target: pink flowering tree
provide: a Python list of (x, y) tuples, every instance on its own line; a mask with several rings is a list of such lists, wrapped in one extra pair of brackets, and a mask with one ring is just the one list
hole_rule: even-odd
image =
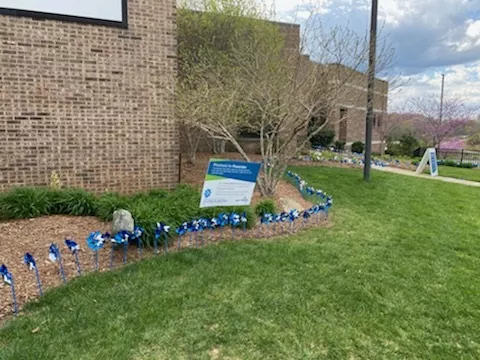
[(410, 112), (417, 114), (414, 119), (414, 125), (419, 134), (426, 142), (435, 147), (439, 147), (442, 141), (452, 136), (458, 128), (462, 127), (470, 120), (476, 117), (480, 107), (468, 105), (463, 99), (457, 97), (445, 98), (443, 106), (443, 115), (440, 119), (440, 98), (433, 94), (422, 97), (410, 99), (409, 104)]

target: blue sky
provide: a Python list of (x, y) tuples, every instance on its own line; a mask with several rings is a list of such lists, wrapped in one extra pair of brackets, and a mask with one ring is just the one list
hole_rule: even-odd
[[(441, 73), (446, 74), (446, 96), (463, 96), (468, 102), (480, 105), (480, 0), (379, 0), (379, 25), (381, 29), (381, 36), (387, 36), (396, 51), (394, 62), (394, 71), (401, 76), (402, 82), (408, 84), (391, 93), (391, 104), (393, 108), (402, 104), (406, 98), (432, 92), (439, 93), (441, 85)], [(328, 26), (344, 24), (363, 36), (369, 28), (371, 0), (318, 0), (314, 3), (319, 19)], [(276, 15), (280, 20), (302, 22), (302, 18), (311, 14), (305, 10), (306, 2), (302, 0), (275, 0)]]

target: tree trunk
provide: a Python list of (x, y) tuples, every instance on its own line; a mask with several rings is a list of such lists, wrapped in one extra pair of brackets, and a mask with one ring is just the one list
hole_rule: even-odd
[(220, 139), (212, 139), (212, 149), (215, 155), (216, 154), (221, 154), (225, 153), (226, 144), (226, 140)]

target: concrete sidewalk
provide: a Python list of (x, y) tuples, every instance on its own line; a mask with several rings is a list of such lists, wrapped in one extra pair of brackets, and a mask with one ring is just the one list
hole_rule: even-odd
[(372, 169), (381, 171), (399, 174), (408, 176), (412, 176), (417, 177), (433, 180), (446, 182), (459, 184), (463, 185), (476, 187), (480, 187), (480, 182), (476, 182), (454, 178), (438, 176), (439, 177), (433, 177), (429, 175), (423, 174), (416, 174), (415, 172), (407, 170), (391, 167), (381, 167), (372, 165)]

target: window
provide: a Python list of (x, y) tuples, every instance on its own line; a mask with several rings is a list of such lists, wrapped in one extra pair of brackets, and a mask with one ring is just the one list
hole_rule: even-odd
[(377, 126), (380, 127), (382, 126), (383, 120), (383, 115), (384, 114), (381, 113), (377, 114)]

